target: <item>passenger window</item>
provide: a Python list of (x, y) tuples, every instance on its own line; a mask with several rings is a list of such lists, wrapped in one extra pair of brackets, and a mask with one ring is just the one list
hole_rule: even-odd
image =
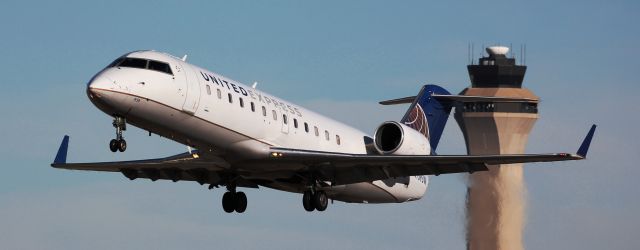
[(309, 132), (309, 128), (307, 123), (305, 121), (304, 125), (305, 131), (306, 132), (308, 133)]
[(149, 69), (173, 75), (170, 67), (169, 64), (162, 62), (161, 62), (150, 60), (148, 66)]
[(220, 100), (221, 98), (221, 90), (219, 89), (217, 89), (217, 95)]
[(330, 137), (329, 132), (326, 130), (324, 131), (326, 140), (329, 141)]
[(207, 94), (210, 95), (211, 95), (211, 90), (210, 85), (206, 85)]
[(147, 65), (147, 60), (135, 58), (126, 58), (117, 66), (122, 67), (128, 67), (133, 68), (146, 69)]
[(275, 110), (272, 110), (273, 119), (276, 120), (277, 120), (277, 114)]
[(283, 114), (283, 123), (286, 124), (287, 124), (288, 121), (287, 118), (286, 114)]
[(265, 106), (262, 106), (262, 110), (263, 116), (267, 117), (265, 116), (267, 116), (267, 112)]
[(336, 141), (337, 145), (340, 145), (341, 144), (340, 137), (339, 135), (336, 135)]
[(228, 99), (229, 103), (233, 103), (233, 101), (231, 93), (228, 94)]
[(319, 131), (317, 126), (314, 126), (315, 136), (319, 137), (317, 136), (319, 136)]
[(298, 128), (298, 123), (296, 118), (294, 118), (293, 122), (294, 120), (294, 127), (297, 128)]
[(254, 102), (252, 102), (250, 103), (251, 109), (252, 110), (250, 111), (255, 112), (255, 107)]
[(240, 97), (239, 99), (240, 107), (244, 107), (244, 103), (242, 98)]

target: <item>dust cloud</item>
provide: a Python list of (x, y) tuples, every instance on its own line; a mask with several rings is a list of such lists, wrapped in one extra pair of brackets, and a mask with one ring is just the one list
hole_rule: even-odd
[(467, 205), (467, 230), (466, 234), (467, 244), (467, 249), (472, 250), (523, 250), (523, 230), (525, 225), (526, 191), (524, 184), (522, 164), (511, 164), (501, 166), (490, 166), (490, 171), (474, 173), (468, 176)]

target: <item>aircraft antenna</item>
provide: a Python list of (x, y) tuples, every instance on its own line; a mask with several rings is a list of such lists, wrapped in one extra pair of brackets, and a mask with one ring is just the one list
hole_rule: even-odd
[(184, 62), (186, 62), (187, 56), (189, 55), (186, 54), (180, 59)]
[(253, 89), (256, 89), (258, 83), (259, 82), (255, 81), (252, 86)]

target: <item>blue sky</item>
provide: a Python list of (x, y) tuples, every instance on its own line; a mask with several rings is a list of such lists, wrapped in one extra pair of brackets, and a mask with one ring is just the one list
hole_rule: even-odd
[[(483, 44), (526, 44), (528, 70), (524, 85), (541, 97), (541, 116), (530, 137), (527, 152), (574, 151), (592, 122), (599, 125), (588, 161), (527, 165), (526, 174), (528, 204), (524, 246), (530, 249), (635, 249), (640, 243), (636, 234), (640, 229), (637, 180), (640, 142), (636, 127), (639, 122), (636, 92), (640, 91), (637, 72), (640, 67), (640, 35), (638, 29), (640, 6), (637, 1), (414, 1), (321, 1), (255, 1), (145, 2), (141, 1), (73, 2), (4, 1), (0, 10), (0, 71), (3, 141), (0, 150), (4, 163), (0, 165), (0, 245), (8, 249), (91, 249), (260, 248), (286, 249), (355, 248), (387, 249), (392, 248), (464, 249), (464, 174), (433, 177), (427, 196), (418, 202), (382, 205), (334, 204), (324, 213), (307, 214), (302, 208), (299, 195), (266, 190), (248, 190), (249, 208), (244, 215), (226, 215), (220, 207), (221, 190), (210, 191), (194, 183), (131, 181), (120, 175), (56, 170), (48, 166), (63, 135), (71, 134), (70, 161), (98, 161), (135, 159), (163, 156), (183, 151), (185, 147), (138, 129), (127, 130), (129, 149), (124, 154), (112, 154), (106, 147), (114, 132), (110, 118), (91, 105), (85, 94), (85, 83), (99, 70), (119, 55), (137, 49), (154, 49), (180, 56), (188, 53), (190, 62), (245, 83), (260, 82), (259, 88), (370, 132), (384, 120), (399, 119), (405, 108), (378, 107), (376, 101), (415, 94), (423, 83), (437, 83), (456, 93), (469, 84), (466, 68), (468, 43)], [(440, 153), (465, 153), (461, 132), (451, 118), (439, 147)]]

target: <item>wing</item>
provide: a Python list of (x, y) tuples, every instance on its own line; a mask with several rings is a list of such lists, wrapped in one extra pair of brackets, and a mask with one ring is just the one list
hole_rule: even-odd
[(435, 175), (457, 173), (470, 173), (488, 170), (487, 165), (521, 163), (580, 160), (586, 157), (592, 138), (595, 132), (596, 125), (593, 125), (585, 138), (576, 154), (561, 153), (549, 154), (522, 154), (500, 155), (428, 155), (424, 156), (416, 155), (366, 155), (337, 153), (301, 150), (282, 148), (272, 148), (270, 156), (272, 161), (280, 163), (291, 162), (297, 162), (309, 166), (308, 170), (321, 180), (330, 181), (335, 185), (378, 180), (396, 177), (420, 175)]
[[(229, 163), (219, 157), (210, 155), (201, 155), (194, 151), (163, 158), (130, 161), (110, 162), (76, 163), (66, 163), (69, 140), (69, 136), (65, 136), (60, 146), (55, 159), (51, 166), (55, 168), (75, 170), (101, 171), (110, 172), (120, 172), (129, 179), (144, 178), (150, 179), (153, 181), (160, 179), (171, 180), (175, 182), (180, 180), (195, 181), (201, 184), (223, 185), (228, 182), (230, 178), (239, 178), (236, 176), (229, 175), (226, 171), (229, 167)], [(251, 187), (258, 187), (256, 185), (244, 180), (234, 179), (234, 181), (238, 182), (238, 186)]]

